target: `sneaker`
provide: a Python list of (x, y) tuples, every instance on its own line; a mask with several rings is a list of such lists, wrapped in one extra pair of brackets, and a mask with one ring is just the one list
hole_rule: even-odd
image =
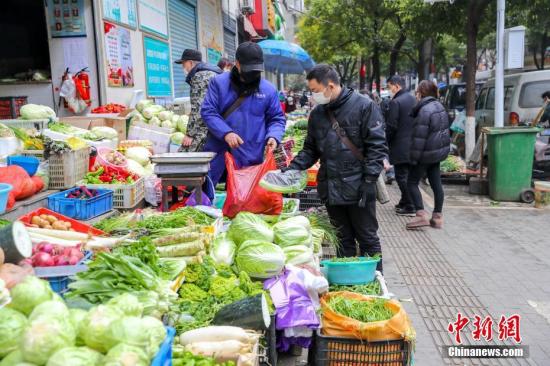
[(402, 208), (403, 208), (403, 205), (400, 203), (399, 203), (394, 206), (395, 210)]
[(396, 214), (400, 216), (407, 216), (412, 217), (416, 216), (416, 211), (414, 208), (402, 207), (401, 207), (396, 209)]

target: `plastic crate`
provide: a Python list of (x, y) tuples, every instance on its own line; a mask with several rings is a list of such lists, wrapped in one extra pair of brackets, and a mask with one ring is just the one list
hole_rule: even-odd
[(139, 204), (145, 197), (145, 189), (144, 178), (140, 178), (132, 184), (89, 184), (81, 182), (78, 184), (94, 189), (108, 189), (113, 191), (113, 208), (119, 209), (120, 208), (133, 208)]
[(38, 158), (30, 156), (18, 155), (7, 156), (7, 162), (8, 166), (16, 165), (22, 168), (26, 171), (29, 176), (34, 176), (38, 168), (40, 161)]
[(34, 119), (30, 120), (14, 119), (6, 119), (4, 120), (0, 120), (0, 124), (1, 123), (9, 127), (14, 127), (26, 129), (35, 129), (38, 131), (44, 131), (47, 127), (49, 120), (47, 119)]
[(311, 208), (315, 208), (323, 206), (323, 204), (317, 193), (317, 189), (306, 188), (306, 190), (291, 196), (292, 198), (296, 198), (300, 200), (300, 211), (304, 211)]
[(34, 271), (36, 276), (48, 281), (52, 290), (62, 296), (67, 291), (69, 283), (72, 282), (72, 277), (77, 273), (85, 271), (89, 268), (84, 264), (91, 259), (93, 253), (91, 251), (87, 251), (81, 261), (77, 265), (46, 267), (34, 267)]
[(23, 105), (27, 104), (27, 96), (8, 96), (4, 97), (0, 97), (0, 119), (12, 119), (20, 117), (20, 109)]
[(172, 346), (176, 334), (176, 330), (172, 327), (166, 327), (167, 332), (167, 336), (163, 342), (160, 346), (159, 350), (151, 362), (151, 366), (172, 366)]
[(21, 216), (18, 220), (24, 223), (25, 225), (30, 226), (32, 217), (44, 214), (53, 216), (60, 220), (67, 221), (71, 223), (73, 229), (78, 232), (84, 233), (88, 233), (93, 235), (100, 236), (107, 234), (101, 230), (100, 230), (68, 217), (51, 210), (44, 208), (40, 208), (30, 212), (25, 215)]
[(103, 214), (111, 210), (113, 206), (113, 191), (105, 189), (98, 189), (96, 197), (85, 199), (71, 198), (67, 198), (67, 195), (79, 188), (74, 188), (69, 190), (68, 190), (51, 195), (48, 198), (48, 208), (52, 210), (77, 220), (88, 220), (92, 218)]
[(364, 366), (408, 366), (412, 365), (412, 356), (414, 348), (414, 342), (404, 340), (406, 339), (373, 342), (351, 338), (328, 336), (322, 335), (319, 329), (314, 336), (313, 341), (313, 345), (309, 353), (309, 364), (317, 366), (355, 366), (359, 365)]
[(50, 174), (49, 189), (66, 189), (74, 187), (76, 183), (83, 179), (88, 171), (89, 163), (90, 149), (86, 147), (81, 149), (68, 151), (61, 154), (51, 154), (49, 158), (49, 172)]

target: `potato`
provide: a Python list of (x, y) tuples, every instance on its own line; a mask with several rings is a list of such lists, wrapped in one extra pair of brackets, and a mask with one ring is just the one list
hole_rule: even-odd
[(46, 229), (53, 229), (53, 227), (52, 226), (48, 224), (49, 225), (45, 225), (41, 228)]
[(33, 216), (31, 220), (31, 223), (37, 225), (43, 220), (38, 216)]
[(51, 225), (52, 224), (57, 221), (58, 221), (56, 217), (52, 215), (48, 215), (47, 218), (47, 219)]
[(66, 221), (65, 224), (68, 229), (70, 229), (72, 226), (71, 222)]
[(60, 221), (57, 221), (51, 224), (52, 228), (56, 230), (67, 230), (65, 225)]
[(44, 226), (49, 225), (49, 222), (46, 220), (40, 218), (40, 222), (39, 220), (38, 225), (42, 228), (44, 228)]
[(38, 224), (32, 224), (29, 226), (36, 228), (40, 228)]
[(39, 216), (41, 217), (40, 218), (44, 220), (47, 220), (48, 215), (44, 214), (43, 214)]

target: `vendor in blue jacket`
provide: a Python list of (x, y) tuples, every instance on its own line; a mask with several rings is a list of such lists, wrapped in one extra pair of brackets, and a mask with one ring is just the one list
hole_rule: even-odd
[(263, 53), (260, 47), (251, 41), (240, 44), (236, 52), (236, 63), (230, 72), (221, 74), (212, 79), (201, 109), (201, 116), (210, 131), (203, 150), (218, 153), (211, 163), (209, 175), (214, 185), (218, 183), (225, 169), (225, 152), (229, 151), (234, 157), (239, 168), (255, 165), (263, 163), (265, 147), (275, 149), (284, 135), (286, 120), (280, 105), (276, 89), (270, 82), (262, 78), (261, 74), (264, 69)]

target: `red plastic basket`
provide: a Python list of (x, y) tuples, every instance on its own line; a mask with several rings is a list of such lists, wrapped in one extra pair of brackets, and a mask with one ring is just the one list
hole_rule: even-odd
[(60, 214), (54, 211), (44, 208), (39, 208), (19, 218), (19, 221), (23, 222), (25, 225), (30, 226), (32, 217), (44, 214), (53, 216), (60, 220), (66, 221), (71, 223), (73, 229), (78, 232), (85, 233), (89, 233), (98, 236), (105, 235), (106, 233), (89, 225), (87, 225), (81, 222)]

